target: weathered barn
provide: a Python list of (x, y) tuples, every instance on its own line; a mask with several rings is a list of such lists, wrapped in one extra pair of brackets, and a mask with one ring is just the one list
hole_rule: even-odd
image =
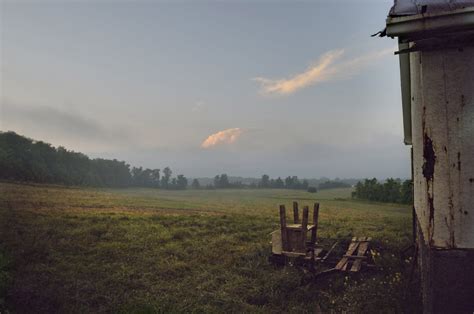
[(383, 35), (398, 37), (404, 123), (405, 143), (412, 146), (412, 158), (414, 189), (414, 203), (419, 266), (421, 271), (424, 313), (474, 313), (474, 0), (396, 0), (389, 13)]

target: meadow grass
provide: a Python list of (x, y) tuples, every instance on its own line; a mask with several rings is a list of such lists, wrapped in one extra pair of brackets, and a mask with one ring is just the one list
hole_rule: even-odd
[[(319, 311), (382, 312), (417, 312), (420, 306), (416, 285), (409, 283), (410, 260), (400, 259), (400, 250), (411, 243), (411, 210), (405, 205), (372, 203), (350, 200), (351, 189), (322, 190), (317, 193), (291, 190), (204, 190), (169, 191), (142, 188), (114, 189), (75, 188), (46, 185), (0, 183), (0, 293), (3, 287), (4, 308), (14, 312), (311, 312)], [(310, 206), (316, 201), (321, 203), (319, 235), (322, 243), (329, 243), (334, 239), (349, 240), (353, 236), (371, 236), (374, 240), (373, 248), (377, 269), (351, 275), (337, 274), (314, 281), (296, 267), (275, 267), (266, 261), (271, 251), (269, 233), (279, 227), (278, 204), (286, 204), (289, 209), (293, 200)]]

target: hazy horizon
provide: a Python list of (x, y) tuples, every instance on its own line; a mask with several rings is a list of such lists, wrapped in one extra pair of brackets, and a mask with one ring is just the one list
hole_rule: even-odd
[(245, 177), (255, 177), (265, 173), (272, 177), (296, 175), (302, 178), (319, 178), (410, 177), (409, 149), (403, 145), (398, 59), (394, 54), (395, 40), (369, 37), (383, 27), (391, 1), (354, 3), (350, 2), (225, 2), (155, 2), (113, 3), (107, 2), (35, 3), (1, 2), (1, 94), (0, 129), (14, 131), (22, 135), (84, 153), (92, 157), (115, 158), (137, 166), (153, 168), (171, 167), (175, 173), (182, 173), (189, 177), (211, 177), (220, 173)]

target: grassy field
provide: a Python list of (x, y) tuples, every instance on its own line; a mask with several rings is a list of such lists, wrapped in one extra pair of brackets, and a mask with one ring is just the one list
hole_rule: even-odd
[[(401, 258), (399, 251), (411, 242), (411, 211), (407, 206), (354, 201), (350, 199), (350, 189), (323, 190), (315, 194), (290, 190), (207, 190), (165, 191), (150, 189), (100, 189), (0, 183), (0, 311), (25, 312), (307, 312), (414, 312), (420, 309), (417, 287), (409, 282), (410, 260)], [(269, 233), (279, 227), (278, 204), (286, 204), (289, 209), (293, 199), (310, 206), (316, 201), (321, 202), (319, 235), (322, 243), (329, 243), (329, 239), (349, 240), (352, 236), (370, 236), (375, 239), (373, 249), (377, 268), (354, 275), (336, 274), (312, 282), (298, 267), (274, 267), (266, 261), (271, 251)]]

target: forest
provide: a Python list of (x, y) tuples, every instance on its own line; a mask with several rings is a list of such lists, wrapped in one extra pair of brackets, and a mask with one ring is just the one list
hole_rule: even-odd
[(61, 146), (56, 148), (49, 144), (42, 141), (36, 141), (17, 134), (13, 132), (0, 132), (0, 179), (7, 180), (32, 182), (103, 187), (128, 187), (132, 186), (149, 187), (160, 187), (166, 189), (185, 189), (188, 185), (188, 180), (183, 174), (172, 178), (172, 170), (168, 167), (164, 168), (161, 176), (160, 169), (144, 169), (140, 167), (132, 167), (123, 161), (98, 158), (92, 159), (84, 154), (68, 150)]
[[(325, 180), (315, 186), (306, 179), (301, 180), (296, 176), (272, 178), (266, 174), (256, 181), (249, 183), (233, 180), (226, 174), (216, 175), (211, 183), (203, 186), (199, 179), (193, 179), (189, 185), (188, 179), (182, 173), (174, 177), (171, 168), (166, 166), (163, 170), (138, 167), (132, 167), (123, 161), (98, 158), (92, 159), (85, 154), (68, 150), (60, 146), (56, 148), (50, 144), (42, 141), (38, 141), (19, 135), (14, 132), (0, 132), (0, 179), (5, 180), (85, 186), (106, 187), (145, 187), (181, 190), (190, 187), (196, 189), (261, 188), (306, 190), (310, 192), (326, 189), (350, 187), (348, 183), (338, 180)], [(412, 202), (413, 192), (412, 182), (408, 180), (403, 182), (399, 179), (388, 179), (382, 183), (373, 178), (358, 182), (352, 195), (355, 198), (383, 202), (402, 203), (407, 204)]]
[(222, 174), (214, 177), (214, 181), (213, 184), (208, 186), (208, 188), (261, 188), (265, 189), (269, 188), (276, 189), (286, 189), (307, 190), (309, 187), (309, 183), (307, 179), (300, 180), (297, 176), (289, 176), (284, 179), (280, 177), (274, 179), (265, 174), (257, 181), (249, 184), (245, 184), (240, 181), (231, 182), (227, 174)]
[(355, 186), (355, 191), (351, 193), (353, 198), (362, 199), (373, 201), (394, 203), (411, 204), (413, 203), (413, 184), (412, 180), (406, 180), (402, 182), (400, 179), (389, 178), (384, 183), (378, 182), (376, 178), (366, 179), (362, 182), (358, 182)]
[[(5, 180), (85, 186), (106, 187), (145, 187), (180, 190), (190, 187), (195, 189), (204, 188), (211, 189), (244, 188), (272, 188), (306, 190), (316, 191), (316, 186), (310, 186), (308, 179), (301, 180), (296, 176), (289, 176), (284, 179), (280, 177), (274, 179), (265, 174), (259, 179), (250, 183), (244, 183), (238, 180), (233, 180), (226, 174), (216, 175), (211, 183), (204, 185), (197, 179), (193, 179), (190, 185), (188, 179), (182, 173), (173, 178), (171, 168), (166, 166), (163, 170), (138, 167), (132, 167), (124, 161), (113, 160), (100, 158), (91, 159), (85, 154), (68, 150), (60, 146), (56, 148), (50, 144), (42, 141), (38, 141), (22, 136), (10, 131), (11, 132), (0, 132), (0, 179)], [(347, 183), (328, 180), (319, 184), (318, 189), (341, 187), (351, 187)]]

